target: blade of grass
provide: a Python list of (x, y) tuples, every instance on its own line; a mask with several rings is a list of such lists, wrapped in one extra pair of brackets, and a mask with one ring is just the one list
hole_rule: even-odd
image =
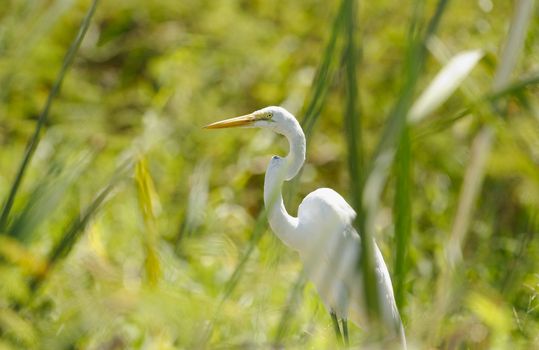
[[(499, 105), (498, 100), (510, 96), (514, 96), (519, 103), (525, 108), (530, 108), (526, 104), (525, 89), (539, 83), (539, 74), (532, 73), (515, 80), (494, 92), (490, 92), (481, 96), (476, 96), (475, 89), (471, 90), (464, 85), (462, 88), (463, 95), (469, 101), (468, 106), (459, 111), (453, 118), (430, 122), (422, 124), (421, 131), (414, 133), (414, 141), (428, 135), (433, 134), (445, 129), (461, 118), (468, 115), (479, 115), (483, 118), (492, 119), (491, 114), (488, 108), (494, 105)], [(463, 63), (463, 67), (455, 67), (455, 71), (450, 74), (445, 74), (453, 87), (451, 90), (454, 90), (456, 80), (464, 78), (465, 70), (470, 70), (477, 61), (474, 57), (474, 52), (470, 51), (456, 55), (449, 61), (450, 52), (449, 48), (445, 46), (440, 39), (434, 38), (429, 43), (429, 50), (440, 62), (447, 62), (438, 75), (444, 75), (443, 71), (450, 70), (451, 62), (457, 60)], [(419, 101), (425, 95), (429, 95), (425, 92), (415, 103), (409, 116), (409, 122), (414, 122), (421, 118), (417, 113)], [(448, 90), (448, 86), (439, 86), (442, 91)], [(438, 78), (435, 78), (427, 90), (429, 90)], [(445, 91), (445, 96), (449, 94)], [(424, 116), (426, 113), (420, 113)]]
[(278, 324), (277, 330), (275, 334), (273, 345), (277, 347), (285, 346), (282, 342), (291, 322), (293, 316), (300, 299), (299, 297), (305, 286), (307, 282), (306, 277), (304, 271), (301, 271), (297, 276), (290, 293), (289, 293), (287, 302)]
[[(29, 3), (23, 10), (9, 13), (2, 19), (2, 28), (0, 31), (0, 42), (4, 42), (9, 41), (9, 37), (16, 37), (17, 43), (12, 43), (16, 47), (7, 55), (8, 65), (9, 68), (0, 72), (0, 82), (2, 89), (0, 92), (0, 101), (5, 102), (9, 94), (11, 84), (14, 82), (24, 65), (25, 59), (28, 55), (45, 36), (47, 36), (59, 19), (68, 10), (77, 3), (72, 0), (67, 1), (59, 1), (48, 3), (33, 4)], [(21, 33), (19, 28), (25, 27), (25, 30)], [(15, 31), (18, 35), (14, 35)]]
[[(374, 169), (379, 162), (387, 157), (387, 154), (391, 154), (394, 150), (395, 145), (398, 144), (402, 130), (406, 123), (406, 118), (411, 105), (412, 99), (418, 79), (423, 69), (427, 51), (426, 44), (429, 39), (436, 31), (449, 1), (450, 0), (439, 0), (435, 12), (428, 25), (423, 37), (418, 40), (410, 37), (406, 66), (406, 80), (399, 95), (399, 98), (391, 110), (388, 121), (376, 149), (370, 169)], [(369, 202), (371, 198), (363, 198)], [(385, 168), (385, 173), (387, 173), (387, 165)], [(376, 174), (370, 173), (370, 177)], [(412, 27), (416, 26), (413, 22)]]
[(479, 50), (473, 50), (460, 53), (452, 57), (444, 66), (416, 101), (411, 108), (408, 117), (409, 123), (417, 123), (441, 105), (459, 86), (479, 61), (484, 54)]
[(394, 203), (395, 231), (395, 258), (394, 262), (395, 288), (395, 297), (398, 308), (401, 310), (401, 318), (403, 315), (402, 310), (406, 304), (405, 295), (405, 282), (409, 264), (408, 259), (408, 250), (412, 221), (411, 186), (412, 176), (410, 163), (412, 158), (409, 132), (409, 128), (405, 126), (397, 151), (397, 157), (395, 167), (395, 171), (396, 185)]
[[(411, 172), (410, 167), (411, 153), (408, 127), (404, 127), (401, 141), (397, 149), (397, 156), (395, 168), (396, 188), (394, 203), (395, 231), (395, 296), (398, 307), (402, 310), (405, 304), (404, 294), (407, 266), (408, 266), (407, 257), (408, 243), (411, 232), (411, 201), (410, 194)], [(443, 103), (458, 87), (484, 54), (480, 50), (462, 52), (456, 55), (443, 67), (430, 84), (412, 106), (408, 115), (408, 123), (415, 123), (421, 120)]]
[(218, 304), (214, 311), (212, 316), (207, 323), (204, 328), (199, 339), (195, 340), (194, 348), (201, 349), (205, 348), (207, 343), (210, 339), (213, 331), (213, 326), (220, 312), (223, 305), (228, 299), (235, 289), (245, 269), (246, 265), (256, 246), (267, 229), (267, 215), (266, 210), (262, 210), (259, 214), (256, 221), (255, 226), (247, 247), (241, 257), (233, 272), (226, 282), (222, 292), (221, 293)]
[[(336, 55), (339, 36), (342, 32), (346, 7), (346, 0), (342, 0), (333, 21), (329, 39), (324, 50), (323, 56), (316, 75), (311, 87), (311, 91), (301, 124), (305, 134), (307, 145), (310, 141), (311, 137), (315, 125), (319, 118), (325, 102), (328, 91), (336, 71)], [(287, 184), (285, 184), (285, 203), (289, 204), (297, 192), (297, 188), (302, 175), (303, 170), (300, 170), (299, 174)]]
[(356, 209), (357, 216), (362, 220), (363, 216), (359, 211), (361, 209), (362, 185), (364, 180), (363, 165), (364, 161), (362, 129), (361, 128), (361, 115), (358, 101), (359, 97), (358, 93), (357, 70), (358, 59), (357, 55), (358, 47), (355, 36), (356, 28), (356, 6), (354, 0), (346, 0), (345, 34), (346, 40), (344, 56), (345, 68), (345, 87), (346, 93), (344, 119), (345, 133), (347, 143), (348, 155), (348, 168), (350, 176), (350, 190), (354, 209)]
[(508, 36), (501, 54), (500, 64), (497, 68), (493, 83), (493, 90), (498, 90), (505, 87), (516, 65), (521, 52), (523, 48), (531, 17), (534, 13), (534, 0), (519, 0), (516, 4), (515, 11), (510, 26)]
[(329, 40), (324, 51), (323, 57), (312, 85), (311, 93), (301, 125), (305, 133), (308, 142), (314, 126), (319, 117), (325, 101), (328, 90), (335, 73), (336, 54), (338, 38), (344, 24), (344, 18), (346, 11), (346, 6), (347, 0), (342, 0), (333, 22)]
[(90, 163), (93, 154), (85, 152), (74, 161), (69, 164), (62, 164), (57, 160), (53, 160), (52, 164), (43, 179), (36, 184), (24, 207), (20, 213), (9, 226), (7, 234), (24, 243), (29, 242), (41, 223), (49, 217), (58, 208), (65, 196), (65, 192), (74, 181), (79, 178), (82, 173)]
[(146, 253), (145, 266), (146, 272), (146, 276), (150, 285), (155, 286), (158, 282), (161, 276), (161, 268), (157, 253), (157, 243), (158, 235), (155, 209), (158, 207), (158, 199), (154, 184), (145, 159), (142, 155), (140, 155), (135, 167), (135, 182), (138, 196), (138, 200), (146, 230), (143, 240)]
[[(247, 247), (239, 260), (239, 262), (231, 275), (226, 282), (212, 316), (204, 327), (199, 338), (194, 340), (193, 348), (205, 348), (212, 335), (213, 330), (213, 326), (219, 315), (224, 304), (232, 294), (237, 286), (242, 275), (246, 267), (248, 261), (258, 243), (266, 231), (268, 226), (267, 215), (267, 209), (262, 209), (258, 216)], [(277, 200), (279, 193), (277, 192), (273, 194), (268, 207), (271, 207), (273, 202)]]
[(114, 187), (113, 184), (109, 184), (102, 190), (90, 205), (86, 208), (82, 214), (73, 219), (62, 239), (60, 241), (52, 250), (47, 261), (48, 268), (47, 273), (33, 279), (30, 283), (30, 290), (35, 293), (50, 272), (51, 268), (62, 258), (66, 256), (72, 249), (89, 221), (95, 214), (108, 195)]
[(181, 252), (181, 242), (183, 238), (192, 234), (202, 225), (207, 204), (209, 188), (209, 175), (211, 172), (211, 164), (206, 160), (199, 162), (195, 168), (190, 180), (190, 188), (187, 205), (185, 212), (182, 216), (182, 220), (177, 234), (174, 240), (174, 245), (177, 252)]
[(373, 288), (376, 280), (373, 271), (373, 244), (371, 235), (374, 230), (374, 221), (378, 208), (383, 186), (389, 174), (389, 169), (394, 157), (395, 147), (400, 143), (406, 123), (406, 119), (411, 105), (414, 92), (419, 76), (422, 72), (427, 51), (426, 44), (429, 39), (436, 32), (449, 0), (439, 0), (434, 14), (421, 38), (415, 40), (415, 34), (419, 25), (418, 14), (420, 5), (416, 4), (416, 10), (411, 22), (407, 58), (405, 67), (406, 79), (398, 99), (392, 109), (389, 116), (388, 121), (377, 146), (369, 168), (368, 175), (364, 184), (362, 204), (365, 220), (361, 223), (361, 231), (364, 236), (362, 240), (362, 258), (360, 262), (360, 267), (364, 273), (364, 283), (366, 300), (371, 306), (370, 315), (380, 315), (379, 311), (371, 308), (379, 308), (377, 292)]
[(484, 100), (493, 101), (499, 99), (508, 95), (513, 95), (520, 92), (529, 87), (535, 85), (539, 84), (539, 72), (535, 72), (523, 78), (518, 79), (512, 83), (506, 84), (500, 88), (496, 89), (491, 93), (484, 97)]
[(257, 218), (256, 223), (247, 248), (241, 258), (239, 262), (231, 276), (227, 281), (220, 300), (220, 304), (227, 300), (235, 289), (244, 270), (247, 262), (255, 248), (257, 244), (260, 240), (266, 230), (268, 226), (267, 221), (267, 214), (264, 209)]
[(413, 138), (413, 142), (428, 136), (442, 131), (448, 128), (462, 118), (483, 109), (485, 103), (490, 105), (504, 98), (522, 93), (527, 89), (535, 85), (539, 84), (539, 73), (533, 73), (526, 76), (527, 77), (520, 78), (508, 84), (499, 90), (485, 94), (465, 107), (450, 118), (437, 121), (428, 122), (421, 126), (419, 131), (414, 133)]
[(453, 226), (447, 248), (447, 256), (450, 267), (454, 267), (462, 258), (461, 247), (470, 223), (473, 212), (474, 204), (482, 186), (482, 180), (484, 176), (485, 168), (493, 136), (492, 128), (483, 128), (474, 140), (471, 149), (471, 153), (470, 162), (465, 174), (463, 183), (459, 197), (459, 203)]
[(345, 71), (345, 88), (346, 94), (345, 98), (344, 121), (348, 160), (348, 169), (350, 176), (350, 187), (352, 206), (356, 213), (355, 226), (360, 228), (359, 233), (361, 237), (360, 244), (360, 269), (363, 282), (366, 309), (370, 323), (376, 324), (380, 317), (380, 311), (374, 264), (374, 247), (371, 233), (365, 229), (365, 213), (361, 204), (365, 176), (363, 167), (364, 159), (362, 142), (361, 117), (357, 103), (358, 97), (357, 67), (358, 61), (356, 56), (357, 46), (355, 35), (356, 29), (356, 6), (354, 0), (347, 0), (346, 5), (345, 28), (345, 38), (346, 42), (344, 55)]
[(19, 188), (27, 168), (40, 140), (41, 131), (48, 117), (52, 103), (59, 93), (61, 88), (62, 83), (67, 71), (72, 64), (75, 56), (86, 33), (97, 6), (99, 0), (93, 0), (82, 22), (78, 32), (74, 40), (71, 44), (64, 58), (62, 65), (51, 90), (48, 96), (44, 107), (40, 114), (33, 134), (29, 140), (21, 163), (17, 172), (4, 206), (0, 215), (0, 232), (2, 232), (6, 226), (9, 215)]
[(132, 167), (132, 161), (126, 161), (120, 166), (111, 180), (97, 195), (81, 214), (78, 214), (71, 222), (62, 238), (54, 247), (49, 254), (47, 261), (47, 269), (44, 274), (34, 277), (30, 282), (31, 297), (35, 295), (54, 267), (60, 260), (69, 254), (85, 229), (89, 222), (96, 214), (113, 189), (126, 177), (126, 175)]
[[(511, 73), (516, 65), (519, 54), (524, 42), (531, 13), (533, 13), (533, 1), (527, 0), (521, 0), (517, 5), (516, 10), (512, 19), (510, 28), (505, 46), (501, 56), (501, 60), (496, 72), (493, 82), (493, 89), (497, 90), (501, 89), (506, 85)], [(481, 189), (483, 176), (476, 178), (476, 175), (472, 170), (475, 163), (473, 155), (470, 161), (470, 173), (467, 172), (461, 193), (458, 207), (453, 229), (451, 235), (451, 244), (449, 245), (448, 258), (450, 265), (453, 266), (459, 262), (461, 256), (460, 249), (468, 228), (470, 219), (473, 214), (473, 204), (477, 195), (479, 190), (474, 190), (476, 186)], [(486, 159), (490, 153), (493, 137), (493, 131), (489, 125), (484, 125), (474, 140), (473, 144), (478, 146), (476, 159)], [(500, 110), (493, 106), (494, 111), (500, 114)], [(472, 192), (473, 198), (468, 198)], [(474, 177), (473, 181), (467, 177)]]
[[(486, 124), (482, 126), (472, 142), (472, 152), (459, 196), (459, 200), (453, 226), (445, 253), (447, 264), (443, 265), (437, 285), (437, 293), (435, 299), (436, 310), (429, 319), (429, 323), (438, 325), (439, 320), (446, 315), (451, 300), (450, 287), (456, 277), (455, 271), (463, 259), (461, 250), (466, 237), (474, 210), (473, 206), (482, 187), (486, 162), (490, 154), (494, 137), (494, 131), (491, 125)], [(510, 75), (514, 68), (520, 51), (513, 51), (517, 48), (522, 48), (533, 7), (533, 1), (521, 0), (516, 5), (515, 11), (511, 20), (509, 31), (493, 81), (493, 90), (500, 90), (506, 85)], [(433, 344), (440, 330), (440, 326), (431, 328), (429, 343)], [(502, 111), (492, 103), (492, 113), (503, 115)]]

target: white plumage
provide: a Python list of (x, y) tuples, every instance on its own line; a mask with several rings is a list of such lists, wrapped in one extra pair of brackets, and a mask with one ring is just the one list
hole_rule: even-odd
[[(358, 260), (360, 256), (360, 237), (352, 225), (356, 214), (351, 206), (334, 190), (327, 188), (320, 188), (307, 195), (299, 206), (298, 217), (293, 217), (287, 212), (282, 199), (282, 184), (296, 176), (305, 161), (306, 146), (304, 133), (294, 116), (281, 107), (267, 107), (248, 115), (229, 119), (208, 125), (207, 128), (246, 127), (256, 127), (269, 129), (285, 136), (289, 140), (290, 150), (286, 157), (273, 156), (267, 168), (264, 186), (264, 199), (270, 225), (275, 234), (288, 246), (299, 253), (308, 276), (315, 286), (327, 310), (341, 320), (351, 320), (360, 327), (367, 329), (369, 325), (366, 315), (365, 299), (363, 295), (362, 277), (358, 268)], [(374, 260), (382, 321), (386, 329), (389, 338), (398, 338), (405, 349), (406, 343), (403, 328), (395, 301), (390, 277), (381, 253), (374, 241)]]

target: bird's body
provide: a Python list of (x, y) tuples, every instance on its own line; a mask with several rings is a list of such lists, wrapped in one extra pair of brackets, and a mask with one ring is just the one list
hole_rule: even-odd
[[(306, 145), (304, 133), (294, 116), (281, 107), (268, 107), (248, 115), (210, 124), (207, 128), (219, 128), (241, 126), (266, 128), (285, 136), (289, 140), (290, 150), (286, 157), (272, 156), (266, 172), (264, 187), (264, 200), (270, 225), (275, 234), (288, 246), (298, 252), (303, 262), (307, 275), (314, 284), (324, 304), (330, 313), (343, 320), (349, 319), (362, 328), (368, 328), (362, 277), (357, 267), (360, 256), (360, 237), (352, 225), (356, 214), (352, 207), (334, 190), (327, 188), (320, 188), (307, 195), (299, 206), (297, 218), (289, 215), (284, 205), (282, 197), (282, 183), (296, 177), (305, 160)], [(405, 348), (404, 332), (394, 297), (390, 276), (380, 251), (374, 241), (374, 263), (382, 321), (390, 337), (399, 338)]]
[[(360, 237), (352, 225), (356, 213), (339, 194), (330, 188), (321, 188), (307, 195), (299, 207), (298, 216), (302, 231), (318, 233), (309, 239), (309, 246), (298, 250), (309, 277), (316, 287), (327, 309), (334, 312), (339, 319), (349, 319), (363, 328), (368, 327), (363, 291), (363, 282), (358, 270), (358, 263), (360, 246)], [(374, 259), (382, 317), (389, 322), (399, 318), (394, 299), (391, 281), (381, 253), (374, 242)], [(313, 220), (313, 218), (323, 218), (323, 220)]]

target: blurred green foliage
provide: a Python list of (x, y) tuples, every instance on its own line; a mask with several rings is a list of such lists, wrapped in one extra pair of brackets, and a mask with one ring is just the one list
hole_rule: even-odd
[[(267, 230), (261, 218), (263, 175), (270, 154), (287, 152), (284, 140), (266, 131), (205, 132), (200, 127), (218, 119), (244, 114), (267, 105), (283, 105), (302, 120), (340, 3), (315, 0), (291, 1), (211, 1), (101, 1), (46, 122), (42, 136), (0, 238), (0, 348), (106, 348), (265, 348), (277, 339), (287, 347), (329, 348), (335, 345), (330, 320), (310, 283), (303, 288), (298, 257), (286, 248)], [(428, 43), (424, 71), (417, 76), (415, 99), (450, 57), (463, 50), (482, 49), (485, 55), (460, 88), (443, 106), (406, 130), (407, 149), (396, 154), (407, 159), (392, 170), (380, 196), (372, 234), (376, 238), (393, 275), (396, 246), (406, 245), (406, 267), (398, 294), (406, 302), (401, 310), (411, 348), (539, 348), (539, 220), (539, 87), (539, 15), (536, 3), (506, 86), (512, 87), (492, 101), (484, 98), (491, 95), (511, 30), (522, 21), (512, 16), (525, 1), (451, 0), (435, 35)], [(69, 47), (90, 5), (90, 0), (6, 0), (0, 10), (0, 199), (6, 199), (28, 142)], [(393, 107), (403, 92), (411, 21), (416, 10), (418, 30), (424, 30), (436, 6), (436, 1), (381, 1), (358, 1), (356, 30), (357, 100), (364, 154), (372, 157)], [(293, 215), (302, 198), (317, 187), (332, 187), (348, 199), (352, 198), (347, 160), (350, 138), (343, 131), (350, 58), (339, 35), (330, 77), (322, 83), (327, 91), (325, 103), (309, 137), (307, 161), (288, 208)], [(466, 194), (466, 176), (474, 166), (480, 167), (476, 198), (472, 195), (471, 216), (460, 242), (462, 260), (452, 266), (448, 254)], [(411, 234), (404, 241), (395, 237), (395, 216), (411, 214)], [(493, 136), (484, 166), (473, 157), (486, 127)], [(366, 332), (352, 326), (354, 345), (366, 338)], [(408, 168), (411, 174), (409, 183), (395, 176)], [(410, 212), (399, 209), (408, 199)]]

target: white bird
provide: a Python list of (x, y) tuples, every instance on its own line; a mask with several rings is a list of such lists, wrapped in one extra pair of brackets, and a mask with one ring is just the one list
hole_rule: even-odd
[[(294, 116), (284, 108), (272, 106), (261, 109), (250, 114), (209, 124), (204, 128), (215, 129), (237, 127), (250, 127), (268, 129), (286, 137), (289, 143), (289, 152), (286, 157), (272, 156), (265, 175), (264, 192), (264, 200), (271, 228), (284, 244), (298, 252), (304, 264), (306, 273), (314, 284), (325, 306), (332, 317), (336, 332), (340, 333), (338, 321), (340, 318), (346, 341), (348, 334), (346, 319), (350, 319), (353, 323), (364, 329), (368, 327), (365, 301), (363, 294), (362, 277), (357, 267), (360, 256), (360, 237), (352, 225), (356, 214), (352, 207), (334, 190), (327, 188), (320, 188), (307, 195), (299, 206), (297, 218), (289, 215), (284, 205), (282, 195), (282, 184), (296, 176), (305, 162), (306, 140), (302, 129)], [(395, 301), (390, 276), (381, 253), (374, 241), (374, 264), (377, 282), (382, 323), (386, 329), (387, 338), (399, 341), (406, 349), (404, 330)]]

